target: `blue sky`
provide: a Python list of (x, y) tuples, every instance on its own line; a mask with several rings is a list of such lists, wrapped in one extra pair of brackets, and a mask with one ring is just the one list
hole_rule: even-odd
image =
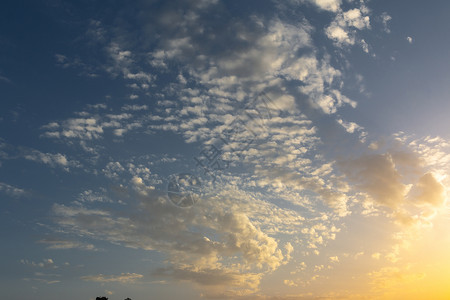
[(202, 0), (175, 1), (6, 1), (0, 11), (0, 187), (2, 236), (0, 286), (9, 299), (92, 299), (103, 295), (113, 299), (334, 299), (427, 299), (447, 299), (450, 263), (448, 225), (449, 154), (449, 27), (447, 2), (338, 0), (238, 1)]

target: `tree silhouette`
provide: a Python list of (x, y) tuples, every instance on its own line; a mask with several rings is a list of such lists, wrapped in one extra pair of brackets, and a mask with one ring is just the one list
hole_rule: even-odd
[(126, 300), (133, 300), (129, 298), (125, 298), (127, 299), (123, 299)]
[(108, 298), (106, 297), (96, 297), (96, 300), (108, 300)]

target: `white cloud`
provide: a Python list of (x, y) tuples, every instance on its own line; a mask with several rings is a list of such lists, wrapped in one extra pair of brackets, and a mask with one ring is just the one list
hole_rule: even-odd
[(406, 39), (409, 44), (412, 44), (413, 42), (413, 38), (409, 36), (407, 36)]
[(357, 8), (351, 9), (343, 13), (342, 18), (342, 20), (339, 20), (338, 23), (344, 22), (346, 26), (351, 27), (353, 27), (360, 30), (367, 29), (365, 28), (370, 29), (370, 19), (368, 15), (366, 15), (367, 12), (364, 7), (360, 8)]
[(45, 259), (44, 259), (40, 262), (28, 261), (30, 260), (25, 259), (21, 259), (20, 262), (25, 265), (28, 265), (33, 267), (44, 268), (57, 269), (58, 267), (55, 263), (53, 259), (49, 258)]
[(361, 39), (360, 42), (360, 44), (362, 48), (365, 53), (369, 53), (369, 46), (365, 40), (363, 39)]
[(95, 118), (73, 118), (65, 121), (61, 124), (54, 122), (43, 127), (43, 129), (50, 129), (50, 131), (45, 132), (44, 136), (52, 138), (75, 138), (91, 140), (100, 138), (103, 133), (103, 129)]
[(137, 114), (141, 110), (149, 108), (145, 105), (136, 105), (123, 105), (122, 110), (127, 112), (115, 113), (97, 112), (99, 106), (95, 105), (87, 106), (91, 110), (95, 110), (95, 114), (85, 111), (78, 113), (79, 118), (70, 118), (60, 122), (52, 122), (41, 127), (44, 131), (43, 136), (49, 138), (53, 138), (65, 140), (70, 144), (70, 140), (78, 140), (82, 149), (91, 153), (96, 154), (97, 150), (95, 146), (90, 147), (95, 141), (103, 138), (106, 133), (111, 133), (115, 136), (122, 137), (128, 132), (143, 127), (146, 121), (146, 116)]
[(93, 192), (92, 190), (87, 190), (79, 194), (78, 201), (83, 202), (112, 202), (112, 200), (100, 193)]
[(122, 106), (122, 110), (129, 111), (134, 111), (147, 110), (148, 108), (148, 106), (146, 105), (127, 105), (129, 104)]
[(340, 10), (340, 8), (342, 1), (340, 0), (309, 0), (310, 2), (314, 4), (321, 9), (333, 12), (336, 12)]
[(351, 37), (349, 32), (344, 28), (339, 26), (339, 25), (335, 23), (331, 25), (326, 29), (326, 35), (337, 43), (340, 44), (346, 44), (353, 45), (354, 43), (354, 37)]
[(352, 133), (359, 132), (359, 137), (361, 142), (365, 142), (367, 136), (367, 132), (365, 132), (364, 127), (361, 126), (354, 122), (347, 122), (341, 119), (337, 119), (337, 121), (341, 126), (345, 128), (345, 129), (348, 133)]
[(46, 164), (52, 167), (62, 167), (66, 170), (68, 170), (70, 166), (71, 167), (78, 167), (80, 166), (79, 162), (73, 160), (71, 161), (67, 159), (65, 155), (59, 153), (55, 154), (48, 153), (44, 153), (37, 150), (33, 150), (29, 153), (24, 155), (24, 159), (30, 160), (41, 163)]
[(388, 22), (392, 20), (392, 17), (385, 12), (384, 11), (381, 15), (381, 20), (384, 27), (384, 31), (387, 33), (389, 33), (391, 32), (388, 26)]
[(354, 132), (362, 129), (362, 127), (357, 124), (353, 122), (346, 122), (341, 119), (338, 119), (337, 121), (341, 126), (345, 128), (346, 131), (350, 133), (354, 133)]
[[(96, 109), (100, 110), (100, 109), (104, 110), (108, 108), (106, 104), (104, 103), (100, 103), (96, 104), (93, 104), (95, 105), (89, 104), (86, 106), (91, 109)], [(57, 123), (52, 123), (55, 124), (57, 127)]]
[[(369, 12), (367, 8), (363, 5), (358, 8), (354, 8), (344, 12), (339, 12), (331, 23), (325, 30), (325, 32), (329, 39), (333, 40), (337, 46), (342, 47), (348, 45), (354, 45), (357, 40), (361, 43), (361, 41), (357, 39), (357, 30), (361, 31), (362, 30), (371, 28), (370, 21)], [(365, 41), (363, 44), (368, 45)]]

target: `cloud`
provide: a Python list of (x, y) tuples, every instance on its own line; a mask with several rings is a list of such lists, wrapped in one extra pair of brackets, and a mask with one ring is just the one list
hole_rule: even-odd
[(353, 45), (355, 41), (354, 42), (354, 38), (350, 36), (350, 33), (343, 28), (336, 24), (331, 24), (326, 30), (326, 35), (337, 43), (340, 44), (346, 44)]
[(339, 9), (340, 11), (341, 2), (343, 1), (339, 0), (309, 0), (310, 2), (314, 4), (321, 9), (328, 11), (335, 12), (337, 12)]
[[(196, 1), (180, 3), (184, 10), (172, 9), (173, 5), (163, 5), (159, 11), (151, 5), (142, 8), (138, 24), (150, 38), (137, 47), (131, 42), (125, 29), (115, 37), (108, 37), (108, 32), (96, 31), (91, 35), (103, 45), (108, 59), (103, 69), (130, 89), (119, 99), (134, 98), (133, 104), (120, 103), (116, 106), (89, 106), (71, 118), (52, 122), (42, 127), (44, 136), (65, 141), (70, 145), (76, 141), (99, 156), (95, 167), (101, 166), (97, 175), (107, 182), (125, 203), (120, 209), (113, 205), (113, 196), (85, 189), (72, 204), (54, 204), (52, 211), (57, 228), (67, 235), (90, 238), (128, 247), (163, 253), (167, 258), (164, 267), (154, 271), (154, 275), (193, 282), (209, 297), (257, 296), (262, 278), (294, 259), (293, 254), (301, 251), (304, 256), (323, 253), (322, 249), (339, 234), (343, 218), (351, 214), (361, 196), (356, 190), (365, 194), (377, 205), (396, 209), (403, 204), (409, 185), (403, 182), (402, 168), (409, 165), (407, 158), (395, 153), (366, 155), (337, 164), (319, 150), (324, 146), (314, 116), (337, 114), (342, 107), (356, 108), (357, 103), (343, 94), (345, 72), (325, 50), (316, 47), (313, 38), (324, 29), (313, 27), (304, 16), (289, 20), (278, 17), (278, 13), (262, 16), (255, 12), (247, 18), (209, 18), (217, 11), (227, 9), (219, 2), (209, 5)], [(203, 150), (203, 146), (216, 145), (230, 164), (231, 168), (217, 173), (219, 183), (211, 190), (209, 179), (204, 180), (201, 201), (188, 209), (181, 209), (171, 204), (164, 193), (165, 185), (162, 175), (181, 166), (190, 168), (189, 156), (174, 161), (179, 164), (153, 170), (157, 158), (148, 156), (136, 157), (105, 156), (98, 150), (108, 138), (120, 142), (131, 131), (156, 137), (172, 132), (181, 137), (187, 148)], [(369, 10), (360, 2), (349, 2), (348, 6), (359, 5), (346, 11), (341, 10), (341, 1), (315, 0), (314, 4), (320, 9), (333, 13), (324, 33), (339, 47), (357, 44), (367, 53), (371, 49), (367, 42), (359, 37), (359, 31), (371, 29)], [(83, 280), (99, 282), (124, 282), (137, 279), (134, 273), (83, 276)], [(42, 240), (51, 249), (64, 249), (90, 247), (75, 240)], [(363, 142), (367, 134), (359, 124), (338, 119), (338, 123), (349, 133), (357, 133)], [(428, 200), (438, 198), (428, 192), (435, 182), (426, 178), (417, 186)], [(342, 257), (328, 252), (324, 259), (337, 263)], [(151, 111), (147, 101), (148, 96), (152, 100)], [(151, 34), (157, 28), (158, 34)]]
[(129, 111), (134, 111), (147, 110), (148, 108), (148, 106), (146, 105), (131, 105), (127, 104), (122, 107), (122, 110)]
[(97, 248), (93, 245), (80, 242), (77, 241), (65, 240), (51, 238), (47, 238), (45, 239), (39, 240), (38, 243), (44, 244), (48, 245), (46, 249), (53, 250), (59, 250), (76, 249), (93, 251), (97, 251)]
[(39, 278), (23, 278), (23, 280), (28, 281), (34, 281), (47, 284), (55, 284), (61, 282), (60, 280), (50, 280)]
[[(104, 110), (108, 108), (108, 106), (104, 103), (99, 103), (97, 104), (88, 104), (87, 106), (89, 109), (93, 109)], [(50, 123), (54, 125), (53, 126), (57, 127), (58, 124), (56, 123)], [(51, 124), (50, 127), (51, 129)]]
[[(296, 236), (303, 245), (311, 245), (315, 250), (334, 238), (340, 230), (328, 223), (325, 215), (316, 221), (306, 219), (293, 210), (284, 209), (246, 193), (233, 181), (227, 189), (215, 188), (213, 198), (206, 197), (188, 210), (176, 208), (156, 189), (148, 189), (151, 172), (142, 166), (126, 164), (117, 162), (111, 165), (120, 165), (118, 176), (109, 176), (115, 181), (127, 183), (129, 190), (120, 197), (139, 198), (138, 210), (128, 207), (119, 211), (110, 208), (102, 210), (86, 208), (91, 202), (71, 206), (55, 205), (53, 209), (55, 220), (64, 232), (82, 236), (87, 235), (94, 239), (104, 240), (129, 247), (160, 251), (168, 256), (168, 266), (155, 271), (154, 275), (180, 280), (188, 280), (196, 284), (200, 289), (211, 297), (227, 295), (231, 297), (254, 294), (259, 288), (260, 278), (290, 261), (293, 252), (299, 244), (299, 240), (282, 245), (272, 235), (281, 233), (288, 236)], [(299, 235), (299, 228), (308, 227), (308, 231)], [(278, 190), (274, 190), (276, 197), (286, 197)], [(323, 167), (315, 173), (326, 173), (327, 168)], [(299, 124), (304, 124), (299, 120), (295, 120)]]
[(381, 17), (381, 20), (384, 27), (384, 31), (387, 33), (389, 33), (391, 32), (388, 26), (388, 22), (392, 20), (392, 17), (385, 12), (383, 12), (380, 17)]
[(52, 138), (76, 138), (89, 140), (96, 139), (100, 138), (103, 133), (103, 129), (98, 123), (97, 119), (91, 117), (89, 118), (75, 118), (69, 119), (60, 124), (53, 122), (41, 128), (46, 129), (51, 129), (45, 132), (44, 136)]
[(329, 257), (330, 262), (335, 263), (339, 263), (339, 261), (340, 261), (338, 256), (331, 256), (333, 257)]
[[(370, 17), (366, 14), (368, 13), (368, 9), (364, 6), (360, 7), (362, 8), (357, 8), (351, 9), (345, 12), (343, 12), (342, 19), (346, 26), (351, 27), (353, 27), (360, 30), (365, 29), (369, 29), (370, 27)], [(342, 21), (340, 20), (337, 22), (339, 23)]]
[[(110, 63), (104, 66), (104, 69), (110, 74), (115, 77), (121, 74), (125, 80), (127, 80), (139, 85), (144, 88), (151, 84), (155, 80), (156, 76), (150, 73), (143, 71), (136, 62), (134, 55), (132, 51), (123, 49), (122, 44), (116, 41), (112, 41), (106, 47), (106, 53), (109, 55)], [(132, 94), (129, 99), (137, 99), (139, 95)]]
[(377, 271), (370, 272), (368, 275), (371, 279), (373, 284), (377, 290), (385, 291), (389, 288), (396, 285), (403, 284), (409, 282), (419, 281), (421, 279), (425, 277), (425, 273), (415, 273), (410, 270), (410, 267), (403, 268), (395, 267), (383, 267)]
[(95, 67), (84, 62), (78, 56), (72, 57), (67, 57), (66, 55), (60, 54), (55, 54), (55, 57), (56, 65), (64, 69), (71, 68), (75, 69), (80, 70), (80, 75), (86, 76), (92, 78), (99, 77), (98, 72), (99, 70)]
[(356, 38), (357, 30), (361, 31), (362, 30), (371, 28), (370, 22), (369, 11), (363, 4), (358, 8), (354, 8), (344, 12), (344, 11), (339, 12), (331, 23), (325, 30), (325, 32), (328, 38), (334, 41), (335, 45), (341, 47), (355, 44)]
[[(207, 257), (213, 258), (219, 253), (226, 256), (236, 253), (241, 253), (242, 257), (249, 263), (262, 268), (263, 264), (276, 269), (281, 263), (283, 256), (277, 248), (277, 243), (254, 226), (244, 214), (232, 213), (220, 213), (214, 209), (210, 211), (211, 216), (217, 223), (212, 224), (212, 220), (194, 220), (192, 214), (186, 216), (194, 224), (201, 227), (209, 228), (223, 234), (223, 239), (219, 241), (212, 241), (190, 231), (177, 219), (181, 212), (164, 204), (161, 200), (150, 199), (143, 203), (145, 211), (153, 209), (151, 213), (155, 218), (151, 220), (142, 219), (143, 216), (136, 219), (122, 218), (116, 218), (108, 212), (60, 205), (55, 205), (54, 212), (59, 219), (58, 223), (76, 232), (90, 231), (94, 236), (103, 237), (109, 241), (121, 243), (130, 247), (136, 247), (150, 250), (155, 249), (177, 252), (181, 260), (183, 256), (190, 261), (188, 253), (202, 253)], [(146, 229), (145, 238), (139, 230), (153, 225), (154, 229)], [(160, 227), (164, 222), (169, 228)], [(96, 218), (99, 222), (93, 222)], [(194, 255), (191, 259), (196, 259)]]
[(367, 193), (376, 203), (393, 208), (395, 208), (402, 204), (408, 188), (401, 182), (401, 176), (397, 170), (392, 155), (388, 153), (386, 154), (380, 154), (366, 155), (356, 159), (341, 162), (340, 164), (343, 172), (356, 186), (360, 190)]
[(413, 42), (413, 38), (409, 36), (407, 36), (406, 39), (409, 44), (412, 44)]
[(55, 263), (53, 259), (49, 258), (45, 259), (44, 258), (41, 262), (37, 262), (31, 261), (25, 259), (21, 259), (20, 262), (25, 265), (28, 265), (34, 267), (50, 269), (57, 269), (58, 267)]
[(365, 140), (368, 134), (365, 132), (364, 127), (361, 126), (356, 123), (352, 122), (347, 122), (341, 119), (337, 119), (337, 121), (348, 133), (352, 133), (359, 132), (359, 137), (361, 141), (361, 142), (365, 142)]
[(443, 185), (435, 179), (432, 173), (427, 173), (420, 177), (418, 183), (414, 187), (411, 193), (415, 202), (421, 203), (430, 204), (434, 206), (440, 206), (444, 203), (445, 197), (445, 189)]
[(12, 81), (8, 78), (4, 76), (0, 75), (0, 81), (2, 81), (8, 83), (12, 83)]
[(128, 112), (121, 112), (114, 114), (97, 110), (104, 105), (88, 105), (87, 109), (93, 112), (85, 111), (77, 113), (79, 117), (66, 119), (60, 122), (51, 122), (41, 127), (44, 132), (41, 136), (54, 139), (59, 139), (71, 144), (73, 140), (78, 140), (81, 148), (87, 152), (94, 154), (98, 154), (98, 149), (100, 146), (89, 147), (96, 142), (95, 141), (103, 139), (105, 135), (109, 133), (116, 137), (122, 137), (128, 132), (143, 127), (146, 118), (138, 112), (146, 109), (145, 105), (128, 105), (123, 106), (123, 110)]
[(59, 153), (55, 154), (48, 153), (44, 153), (37, 150), (33, 150), (27, 154), (23, 155), (25, 159), (41, 163), (46, 164), (52, 167), (61, 167), (67, 170), (71, 167), (80, 167), (79, 162), (72, 160), (72, 161), (67, 159), (65, 155)]
[(89, 281), (106, 283), (110, 282), (125, 283), (131, 283), (139, 280), (143, 278), (144, 276), (140, 274), (134, 273), (122, 273), (119, 275), (104, 275), (102, 274), (85, 276), (81, 277), (82, 280)]
[[(355, 102), (337, 93), (337, 89), (332, 89), (333, 79), (339, 78), (340, 72), (333, 68), (326, 59), (318, 59), (309, 51), (303, 51), (304, 55), (296, 55), (300, 49), (313, 49), (311, 35), (312, 27), (305, 21), (300, 23), (288, 24), (277, 19), (266, 22), (254, 17), (248, 21), (244, 28), (240, 23), (234, 25), (236, 34), (222, 36), (222, 42), (227, 44), (227, 52), (208, 52), (210, 45), (205, 45), (206, 41), (190, 36), (186, 36), (191, 42), (190, 47), (197, 50), (198, 57), (202, 57), (195, 68), (191, 67), (192, 61), (192, 51), (178, 46), (176, 50), (178, 54), (170, 57), (164, 56), (164, 64), (171, 60), (187, 62), (187, 72), (211, 91), (220, 91), (220, 95), (240, 99), (245, 96), (248, 83), (257, 81), (258, 86), (269, 88), (276, 88), (284, 83), (276, 78), (280, 75), (289, 80), (298, 80), (303, 82), (300, 91), (308, 96), (321, 109), (328, 113), (333, 113), (339, 107), (346, 103), (355, 106)], [(169, 47), (173, 44), (169, 42), (165, 44), (164, 52), (175, 51)], [(359, 26), (358, 22), (350, 16), (348, 22), (353, 22), (353, 26)], [(249, 32), (250, 28), (254, 28), (253, 32)], [(211, 40), (212, 44), (219, 42)], [(339, 84), (338, 80), (333, 83)]]
[(86, 216), (108, 216), (109, 214), (110, 213), (100, 210), (90, 210), (85, 208), (81, 206), (73, 207), (66, 206), (61, 204), (54, 204), (53, 207), (53, 211), (57, 216), (63, 218), (60, 220), (64, 220), (64, 218), (68, 218), (81, 215)]
[[(201, 270), (201, 271), (185, 269), (168, 269), (170, 270), (161, 269), (156, 271), (153, 275), (160, 277), (170, 277), (177, 280), (188, 281), (194, 282), (202, 290), (201, 295), (207, 299), (243, 299), (257, 297), (254, 293), (258, 291), (262, 275), (257, 273), (243, 273), (217, 269), (211, 270)], [(224, 290), (223, 286), (227, 286), (227, 290)]]
[(362, 127), (357, 124), (353, 122), (346, 122), (341, 119), (338, 119), (337, 121), (341, 126), (345, 128), (346, 131), (350, 133), (354, 133), (356, 131), (361, 130)]
[[(272, 206), (271, 210), (265, 207), (270, 204), (253, 198), (243, 202), (242, 194), (238, 199), (231, 190), (226, 190), (212, 198), (205, 199), (188, 210), (180, 209), (169, 204), (158, 190), (150, 190), (145, 194), (129, 194), (140, 199), (139, 210), (120, 211), (91, 209), (80, 206), (55, 205), (53, 209), (57, 224), (66, 232), (82, 236), (88, 234), (91, 238), (109, 241), (113, 243), (135, 248), (160, 251), (168, 256), (169, 265), (156, 271), (154, 275), (172, 278), (176, 280), (189, 280), (202, 288), (205, 292), (216, 295), (222, 294), (233, 295), (254, 293), (258, 288), (261, 277), (289, 261), (294, 248), (290, 243), (282, 246), (273, 238), (263, 231), (261, 227), (282, 230), (283, 226), (287, 228), (297, 225), (302, 218), (295, 213)], [(109, 276), (87, 276), (85, 279), (100, 281), (114, 281)]]
[(121, 172), (125, 171), (125, 168), (119, 163), (121, 162), (109, 162), (102, 171), (108, 178), (117, 178)]
[(239, 272), (234, 272), (229, 270), (215, 269), (203, 269), (199, 271), (192, 267), (190, 268), (180, 268), (176, 269), (172, 268), (164, 269), (158, 269), (152, 274), (159, 277), (170, 277), (179, 280), (187, 281), (186, 280), (192, 281), (202, 286), (225, 286), (233, 288), (240, 287), (244, 287), (252, 292), (257, 290), (259, 284), (262, 276), (262, 274), (254, 273), (249, 273), (243, 274)]
[(337, 109), (347, 104), (352, 107), (356, 107), (356, 103), (341, 93), (336, 87), (340, 82), (341, 72), (333, 67), (331, 65), (328, 60), (324, 59), (320, 61), (314, 57), (305, 55), (294, 62), (286, 69), (281, 72), (289, 77), (287, 78), (300, 80), (305, 84), (298, 88), (300, 92), (308, 96), (309, 100), (313, 107), (318, 108), (327, 114), (331, 114), (336, 113)]
[(7, 183), (0, 182), (0, 191), (10, 196), (16, 197), (20, 197), (25, 195), (28, 193), (23, 189), (7, 184)]
[(87, 190), (79, 194), (78, 200), (81, 202), (111, 202), (113, 201), (106, 196), (100, 193), (93, 192), (92, 190)]
[[(403, 231), (399, 233), (403, 234), (402, 243), (416, 239), (421, 229), (432, 226), (433, 220), (445, 203), (448, 193), (446, 187), (448, 183), (447, 175), (449, 158), (444, 149), (448, 148), (449, 144), (441, 138), (437, 137), (433, 138), (429, 137), (415, 140), (410, 136), (400, 133), (395, 135), (392, 143), (379, 143), (378, 147), (368, 147), (378, 152), (388, 149), (384, 154), (366, 154), (355, 159), (343, 160), (338, 163), (341, 171), (345, 174), (352, 186), (353, 192), (363, 192), (368, 198), (362, 200), (362, 205), (365, 210), (364, 214), (371, 213), (379, 214), (375, 206), (389, 208), (389, 210), (382, 210), (385, 216), (394, 220), (396, 224), (400, 225)], [(390, 261), (397, 261), (399, 256), (399, 249), (394, 249), (387, 257)], [(399, 244), (398, 248), (404, 247)]]
[[(220, 40), (209, 34), (207, 41), (201, 33), (204, 26), (198, 20), (203, 18), (209, 9), (218, 9), (211, 6), (204, 7), (199, 11), (186, 3), (188, 11), (193, 10), (193, 18), (189, 18), (189, 13), (182, 16), (168, 14), (175, 19), (158, 36), (157, 47), (151, 51), (152, 61), (150, 65), (154, 68), (164, 67), (174, 62), (185, 67), (177, 71), (177, 79), (181, 73), (184, 79), (199, 82), (201, 88), (193, 98), (192, 89), (179, 88), (175, 89), (173, 85), (164, 96), (176, 97), (181, 100), (182, 108), (166, 108), (167, 116), (162, 114), (145, 119), (139, 119), (134, 121), (104, 120), (104, 116), (87, 114), (85, 118), (75, 118), (64, 121), (46, 129), (44, 136), (53, 138), (80, 139), (87, 143), (103, 137), (107, 128), (117, 137), (124, 137), (127, 132), (148, 126), (152, 130), (172, 130), (184, 135), (188, 143), (203, 140), (211, 125), (215, 120), (214, 116), (232, 112), (232, 108), (247, 98), (253, 98), (262, 89), (273, 89), (277, 101), (283, 99), (284, 110), (294, 108), (299, 95), (281, 95), (280, 91), (285, 84), (280, 78), (297, 81), (298, 91), (309, 99), (310, 104), (328, 114), (336, 113), (337, 109), (345, 105), (356, 106), (356, 102), (343, 95), (339, 90), (341, 73), (332, 67), (327, 58), (320, 59), (314, 55), (311, 34), (313, 28), (305, 19), (290, 23), (274, 18), (265, 20), (256, 16), (233, 24), (225, 20), (224, 28), (230, 28), (221, 35)], [(140, 61), (141, 53), (117, 39), (106, 44), (107, 53), (112, 60), (108, 70), (113, 74), (123, 74), (125, 79), (134, 80), (128, 85), (135, 90), (143, 83), (149, 84), (154, 79), (147, 76), (148, 61)], [(366, 19), (363, 15), (358, 15), (363, 9), (356, 11), (342, 12), (343, 20), (351, 26), (361, 28)], [(341, 3), (337, 1), (316, 1), (319, 6), (325, 9), (336, 10)], [(216, 103), (217, 110), (203, 105), (213, 99)], [(149, 22), (167, 22), (158, 18), (148, 18)], [(130, 105), (123, 108), (127, 111), (138, 111), (136, 104), (132, 110)], [(153, 122), (156, 118), (161, 119), (161, 124)], [(226, 47), (216, 47), (211, 45), (226, 45)], [(177, 35), (167, 34), (173, 30)], [(143, 14), (153, 14), (146, 10)], [(202, 102), (193, 102), (198, 98)], [(83, 146), (94, 151), (91, 147)]]
[(370, 256), (374, 259), (379, 260), (381, 256), (381, 253), (377, 252), (374, 253)]
[(359, 42), (359, 43), (361, 47), (365, 53), (369, 53), (369, 46), (367, 42), (363, 39), (362, 38)]

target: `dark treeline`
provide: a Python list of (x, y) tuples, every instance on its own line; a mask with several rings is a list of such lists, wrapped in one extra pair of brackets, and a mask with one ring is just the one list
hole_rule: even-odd
[[(108, 300), (108, 298), (106, 297), (96, 297), (96, 300)], [(129, 298), (125, 298), (127, 299), (123, 299), (126, 300), (133, 300)]]

